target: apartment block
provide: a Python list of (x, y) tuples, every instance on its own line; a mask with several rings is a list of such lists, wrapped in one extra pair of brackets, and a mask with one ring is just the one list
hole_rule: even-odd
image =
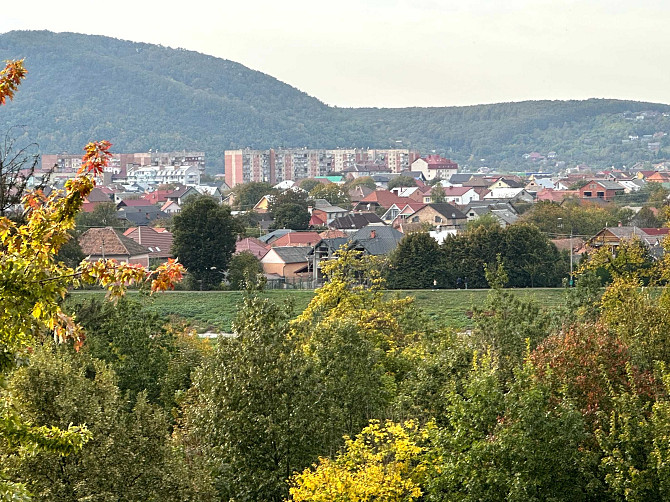
[(318, 149), (295, 148), (286, 149), (254, 150), (250, 149), (238, 150), (229, 150), (225, 152), (225, 182), (230, 186), (253, 181), (275, 183), (287, 180), (297, 181), (302, 179), (324, 176), (331, 172), (343, 172), (368, 163), (373, 163), (385, 166), (392, 173), (399, 173), (410, 169), (411, 163), (421, 156), (415, 150), (403, 149)]

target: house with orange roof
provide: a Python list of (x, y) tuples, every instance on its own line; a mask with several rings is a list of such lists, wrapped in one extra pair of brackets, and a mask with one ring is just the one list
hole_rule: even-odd
[(415, 201), (407, 197), (401, 197), (387, 190), (377, 190), (360, 200), (358, 204), (354, 207), (354, 211), (368, 211), (366, 212), (374, 211), (378, 208), (388, 209), (394, 204), (399, 205), (417, 201)]
[(645, 178), (645, 181), (650, 182), (666, 183), (670, 183), (670, 172), (666, 172), (656, 171), (651, 175)]
[(305, 232), (299, 232), (291, 232), (284, 235), (272, 242), (271, 246), (274, 247), (297, 246), (313, 246), (321, 240), (319, 233), (311, 231)]
[(149, 201), (153, 204), (163, 204), (168, 201), (167, 196), (173, 192), (173, 190), (157, 190), (143, 194), (141, 198)]

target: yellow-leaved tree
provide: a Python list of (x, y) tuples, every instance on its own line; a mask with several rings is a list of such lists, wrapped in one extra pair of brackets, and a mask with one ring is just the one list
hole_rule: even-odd
[[(84, 340), (82, 331), (74, 319), (62, 312), (61, 303), (69, 288), (85, 283), (103, 285), (112, 298), (122, 295), (128, 285), (147, 283), (155, 291), (168, 289), (180, 279), (184, 271), (181, 265), (172, 261), (151, 272), (140, 266), (120, 263), (113, 260), (85, 261), (73, 269), (56, 259), (59, 249), (70, 239), (76, 216), (95, 184), (95, 177), (101, 173), (108, 162), (110, 142), (102, 141), (86, 145), (80, 174), (67, 182), (64, 190), (55, 190), (48, 197), (39, 191), (26, 194), (23, 198), (23, 224), (0, 216), (0, 383), (17, 362), (31, 355), (31, 346), (51, 336), (59, 343), (72, 342), (77, 349)], [(80, 449), (91, 436), (85, 424), (73, 425), (64, 430), (42, 424), (25, 423), (16, 413), (9, 396), (0, 401), (0, 440), (5, 450), (51, 451), (66, 455)], [(13, 96), (27, 73), (22, 60), (8, 61), (0, 76), (0, 106)], [(0, 500), (30, 500), (24, 485), (12, 482), (3, 476), (0, 480)]]
[(344, 451), (333, 460), (321, 457), (317, 465), (293, 476), (290, 490), (291, 500), (297, 502), (410, 502), (419, 499), (423, 493), (421, 485), (425, 479), (430, 464), (423, 459), (431, 425), (422, 429), (413, 421), (399, 423), (374, 421), (353, 439), (347, 438)]

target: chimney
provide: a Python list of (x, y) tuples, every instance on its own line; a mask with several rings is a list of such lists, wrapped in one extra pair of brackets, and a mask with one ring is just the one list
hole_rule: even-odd
[(618, 222), (618, 227), (622, 227), (623, 226), (621, 221)]
[(376, 231), (374, 230), (372, 230), (370, 234), (370, 238), (374, 239), (375, 237), (376, 239)]

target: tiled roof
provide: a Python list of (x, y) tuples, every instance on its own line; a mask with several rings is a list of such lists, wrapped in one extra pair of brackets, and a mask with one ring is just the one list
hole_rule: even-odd
[(149, 254), (149, 250), (128, 237), (124, 236), (120, 231), (109, 227), (103, 228), (92, 228), (83, 233), (79, 238), (79, 243), (83, 253), (90, 256), (111, 255), (121, 255), (130, 257)]
[(353, 213), (334, 219), (329, 225), (330, 228), (346, 230), (359, 229), (364, 227), (372, 223), (382, 223), (382, 219), (374, 213)]
[(336, 238), (347, 237), (347, 234), (343, 232), (340, 230), (329, 230), (322, 232), (318, 235), (323, 239), (331, 239)]
[(152, 227), (144, 226), (139, 226), (128, 229), (124, 233), (125, 236), (130, 238), (137, 243), (148, 248), (150, 257), (167, 258), (172, 256), (171, 251), (173, 240), (173, 236), (171, 232), (167, 231), (158, 231)]
[(264, 244), (264, 243), (257, 239), (252, 237), (248, 237), (237, 242), (236, 245), (236, 249), (235, 254), (240, 253), (245, 251), (250, 252), (260, 259), (268, 252), (268, 248)]
[(317, 232), (290, 232), (273, 241), (271, 245), (274, 247), (291, 246), (309, 245), (311, 246), (317, 243), (321, 238)]
[(91, 203), (98, 202), (111, 202), (112, 200), (109, 195), (102, 190), (98, 187), (94, 187), (90, 193), (86, 198), (86, 201)]
[(153, 203), (149, 200), (141, 198), (139, 199), (126, 199), (119, 202), (118, 206), (121, 207), (125, 206), (128, 207), (138, 207), (153, 206)]

